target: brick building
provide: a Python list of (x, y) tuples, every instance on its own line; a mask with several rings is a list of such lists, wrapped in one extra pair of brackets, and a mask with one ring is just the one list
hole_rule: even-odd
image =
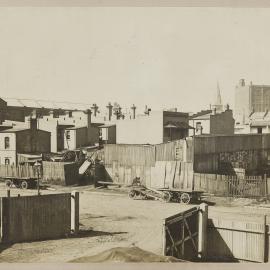
[(211, 134), (212, 135), (216, 134), (217, 135), (230, 135), (234, 134), (234, 127), (235, 121), (233, 117), (233, 112), (229, 108), (227, 105), (227, 109), (223, 112), (217, 113), (216, 110), (204, 110), (190, 116), (189, 125), (193, 127), (194, 131), (190, 130), (190, 136), (195, 135)]

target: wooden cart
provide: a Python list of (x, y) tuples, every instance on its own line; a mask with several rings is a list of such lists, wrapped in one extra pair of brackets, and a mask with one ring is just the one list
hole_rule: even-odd
[(14, 186), (18, 188), (26, 189), (31, 188), (35, 188), (37, 185), (37, 178), (26, 178), (20, 177), (22, 178), (14, 177), (3, 177), (3, 178), (5, 181), (7, 187), (11, 187)]
[(192, 202), (197, 202), (201, 200), (201, 195), (204, 193), (201, 191), (181, 190), (177, 189), (162, 188), (158, 189), (147, 188), (144, 186), (138, 186), (140, 185), (132, 187), (132, 188), (129, 192), (129, 197), (133, 199), (153, 199), (160, 200), (166, 202), (170, 202), (172, 201), (181, 203), (188, 204)]

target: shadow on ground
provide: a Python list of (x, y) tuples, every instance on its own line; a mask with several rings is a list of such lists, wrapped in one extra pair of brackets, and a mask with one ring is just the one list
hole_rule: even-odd
[(75, 235), (71, 235), (72, 238), (82, 238), (89, 237), (106, 236), (111, 236), (118, 235), (127, 234), (127, 232), (113, 232), (97, 231), (89, 229), (85, 230), (81, 230)]
[(0, 245), (0, 254), (5, 250), (11, 247), (13, 244), (7, 243), (6, 244), (2, 243)]

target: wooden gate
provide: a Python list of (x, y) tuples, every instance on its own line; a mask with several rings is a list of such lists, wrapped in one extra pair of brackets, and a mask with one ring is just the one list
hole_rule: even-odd
[(163, 226), (163, 255), (168, 256), (173, 256), (180, 259), (194, 261), (198, 260), (204, 249), (203, 244), (202, 246), (203, 239), (206, 239), (207, 225), (207, 209), (206, 212), (206, 216), (204, 215), (202, 220), (202, 214), (200, 217), (200, 213), (205, 207), (201, 207), (197, 206), (185, 211), (170, 217), (164, 219)]

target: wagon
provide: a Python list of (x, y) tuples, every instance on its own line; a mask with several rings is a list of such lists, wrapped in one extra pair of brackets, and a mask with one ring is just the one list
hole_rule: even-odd
[(162, 189), (158, 189), (158, 191), (162, 191), (163, 193), (167, 194), (166, 196), (168, 199), (168, 201), (174, 201), (176, 202), (188, 204), (192, 202), (197, 202), (201, 200), (201, 197), (203, 193), (203, 191), (186, 190), (174, 189), (164, 188), (160, 188)]
[(170, 202), (172, 201), (181, 203), (188, 204), (192, 202), (196, 202), (201, 200), (201, 196), (204, 192), (202, 191), (181, 190), (177, 189), (162, 188), (156, 189), (148, 188), (144, 186), (134, 186), (129, 192), (129, 197), (133, 199), (153, 199), (160, 200), (166, 202)]
[(3, 177), (5, 181), (6, 186), (9, 187), (16, 186), (14, 187), (25, 189), (31, 188), (35, 188), (37, 185), (37, 178), (28, 178), (20, 177), (22, 178), (14, 177)]

